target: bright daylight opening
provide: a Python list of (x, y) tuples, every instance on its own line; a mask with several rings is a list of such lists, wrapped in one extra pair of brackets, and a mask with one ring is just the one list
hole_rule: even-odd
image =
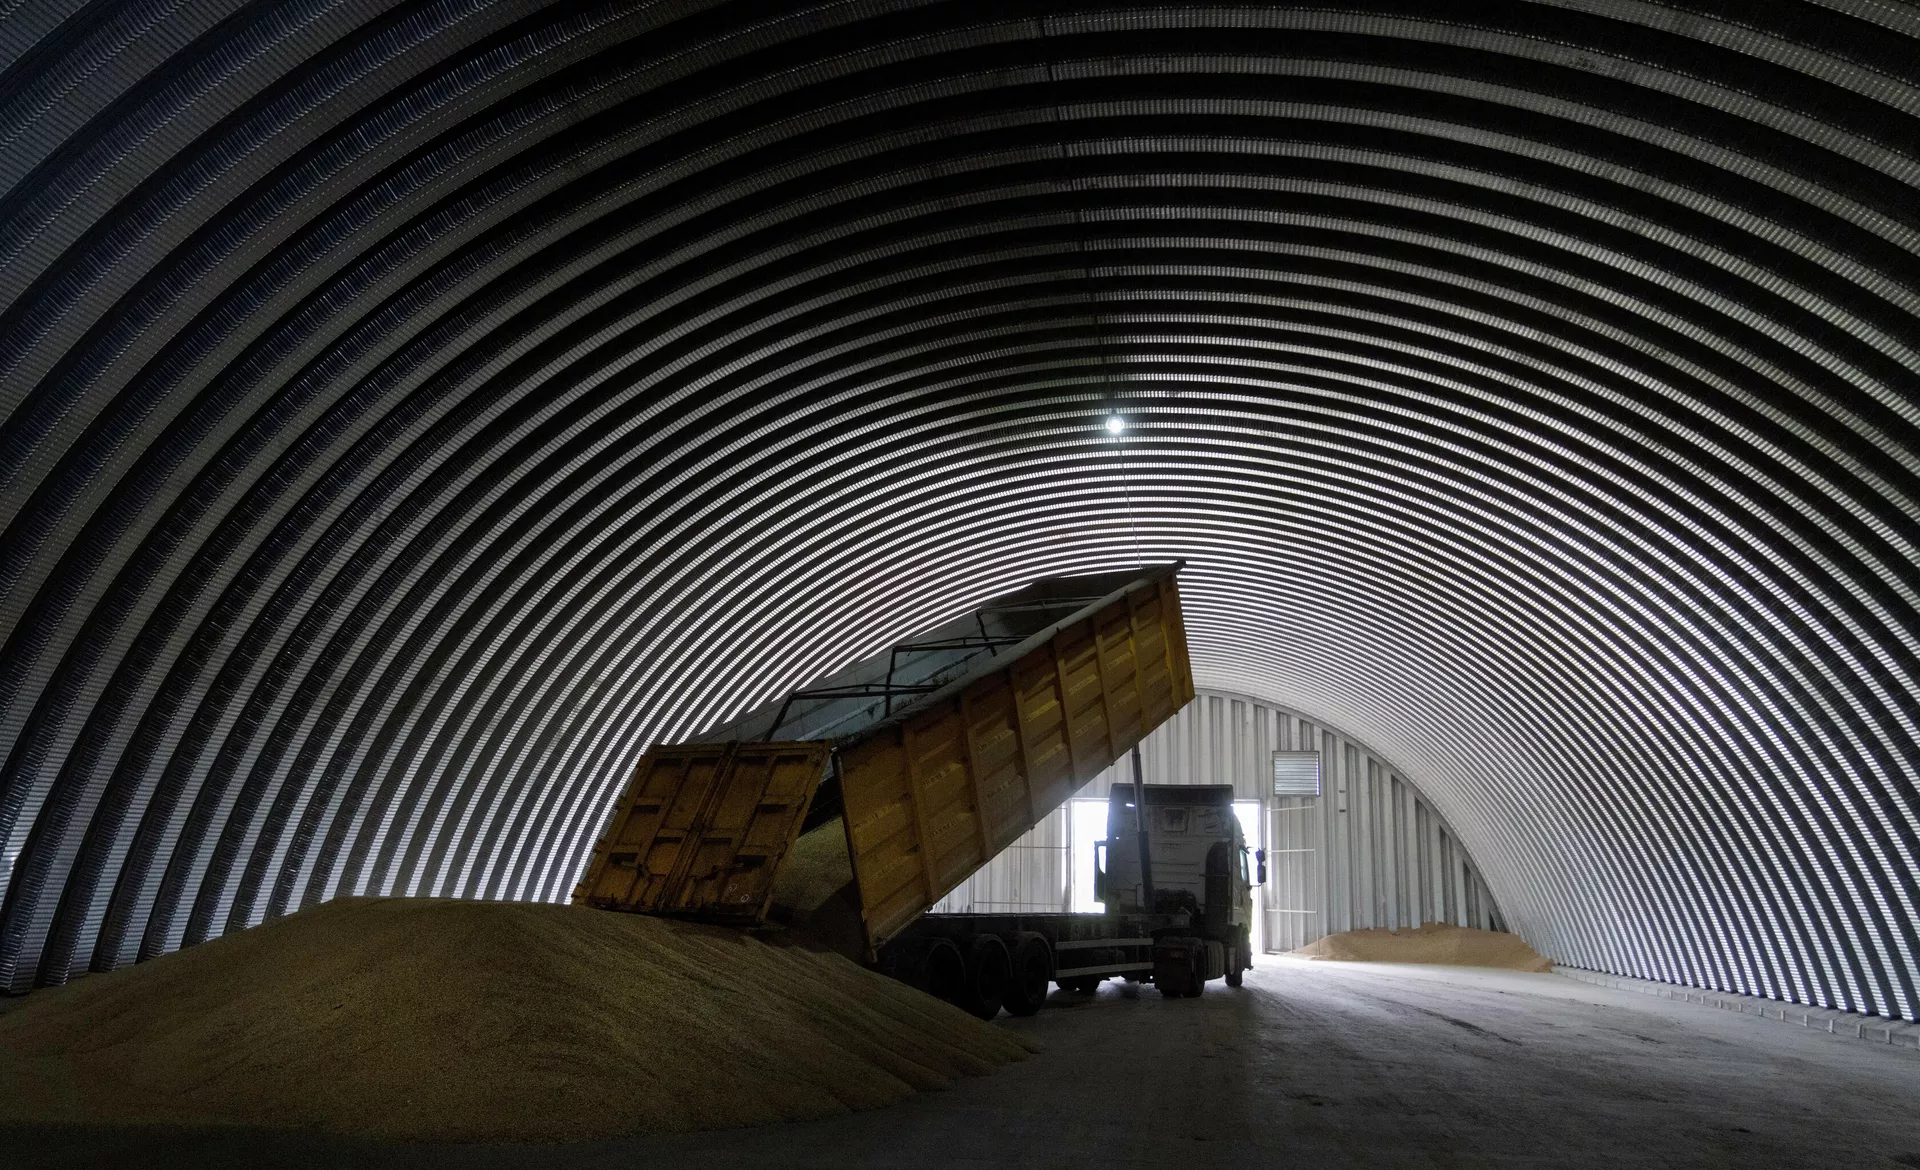
[(1107, 807), (1106, 799), (1078, 798), (1070, 801), (1069, 822), (1071, 909), (1077, 913), (1102, 913), (1105, 907), (1094, 898), (1094, 860), (1096, 843), (1105, 839)]
[(1264, 952), (1264, 888), (1257, 880), (1255, 852), (1265, 847), (1262, 831), (1262, 802), (1257, 800), (1237, 800), (1233, 802), (1233, 811), (1240, 824), (1245, 845), (1248, 851), (1247, 861), (1249, 874), (1255, 880), (1252, 888), (1253, 906), (1251, 930), (1251, 950), (1256, 956)]

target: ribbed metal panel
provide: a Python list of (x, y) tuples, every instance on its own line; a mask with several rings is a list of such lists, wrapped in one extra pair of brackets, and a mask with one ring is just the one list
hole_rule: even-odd
[[(1265, 940), (1268, 950), (1291, 950), (1331, 933), (1370, 928), (1400, 929), (1434, 921), (1501, 931), (1508, 928), (1481, 872), (1442, 812), (1399, 767), (1345, 731), (1307, 715), (1239, 694), (1210, 692), (1194, 702), (1142, 752), (1148, 783), (1233, 783), (1236, 799), (1261, 801), (1263, 822), (1260, 845), (1269, 852), (1269, 881), (1265, 891)], [(1273, 752), (1316, 752), (1322, 763), (1323, 792), (1320, 797), (1274, 796), (1270, 763)], [(1115, 773), (1090, 787), (1097, 792), (1132, 778)]]
[[(1270, 877), (1260, 899), (1266, 914), (1262, 938), (1268, 951), (1294, 950), (1327, 934), (1366, 928), (1400, 929), (1434, 921), (1505, 931), (1506, 923), (1479, 869), (1446, 820), (1400, 769), (1338, 729), (1245, 695), (1206, 691), (1141, 743), (1143, 775), (1148, 784), (1234, 785), (1236, 800), (1261, 803), (1261, 825), (1250, 846), (1267, 850)], [(1068, 816), (1062, 811), (1028, 833), (940, 903), (937, 913), (1070, 910)], [(1274, 796), (1270, 760), (1274, 752), (1317, 752), (1323, 762), (1325, 788), (1322, 797)], [(1088, 783), (1077, 796), (1104, 801), (1112, 787), (1132, 785), (1131, 762), (1122, 761)]]
[(0, 987), (16, 991), (158, 954), (350, 891), (557, 899), (570, 889), (615, 789), (647, 744), (689, 734), (1030, 578), (1179, 558), (1199, 679), (1344, 729), (1418, 779), (1516, 929), (1554, 957), (1593, 969), (1910, 1017), (1920, 1009), (1920, 802), (1914, 720), (1920, 652), (1920, 17), (1909, 4), (1443, 0), (1194, 7), (1163, 3), (549, 4), (533, 0), (107, 0), (14, 5), (0, 22)]
[[(1050, 913), (1071, 911), (1069, 813), (1065, 806), (1052, 812), (934, 906), (933, 913)], [(1084, 792), (1091, 792), (1097, 782), (1090, 782)]]

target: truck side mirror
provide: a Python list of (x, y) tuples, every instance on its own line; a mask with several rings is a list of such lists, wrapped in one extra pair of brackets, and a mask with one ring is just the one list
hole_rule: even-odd
[(1263, 848), (1255, 852), (1257, 867), (1257, 882), (1263, 886), (1268, 880), (1268, 873), (1266, 863), (1266, 854)]
[(1109, 842), (1102, 840), (1094, 843), (1093, 888), (1095, 901), (1105, 902), (1107, 897), (1107, 875), (1104, 860), (1103, 851)]

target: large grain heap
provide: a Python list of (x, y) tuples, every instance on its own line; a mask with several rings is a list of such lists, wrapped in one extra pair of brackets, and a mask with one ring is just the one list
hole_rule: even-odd
[(572, 907), (413, 899), (345, 899), (135, 967), (44, 992), (0, 1017), (0, 1121), (311, 1126), (380, 1137), (461, 1140), (556, 1140), (644, 1131), (677, 1131), (793, 1120), (879, 1106), (1022, 1057), (1029, 1048), (1019, 1037), (834, 955), (762, 942), (740, 932)]
[(1491, 967), (1540, 972), (1551, 971), (1553, 964), (1516, 935), (1430, 922), (1416, 929), (1393, 931), (1381, 929), (1357, 930), (1326, 936), (1292, 953), (1310, 958), (1343, 961), (1436, 964)]

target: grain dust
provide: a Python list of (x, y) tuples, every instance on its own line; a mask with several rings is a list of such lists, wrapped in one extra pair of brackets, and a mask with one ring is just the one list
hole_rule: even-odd
[(1552, 971), (1553, 964), (1516, 935), (1433, 923), (1414, 929), (1391, 931), (1383, 929), (1358, 930), (1327, 936), (1291, 953), (1323, 960), (1431, 964), (1490, 967), (1539, 972)]
[(420, 899), (343, 899), (144, 964), (40, 992), (0, 1017), (0, 1122), (109, 1124), (231, 1124), (306, 1127), (393, 1139), (550, 1141), (785, 1122), (881, 1106), (1021, 1058), (1033, 1047), (1024, 1039), (833, 954), (762, 942), (740, 932), (578, 907)]

